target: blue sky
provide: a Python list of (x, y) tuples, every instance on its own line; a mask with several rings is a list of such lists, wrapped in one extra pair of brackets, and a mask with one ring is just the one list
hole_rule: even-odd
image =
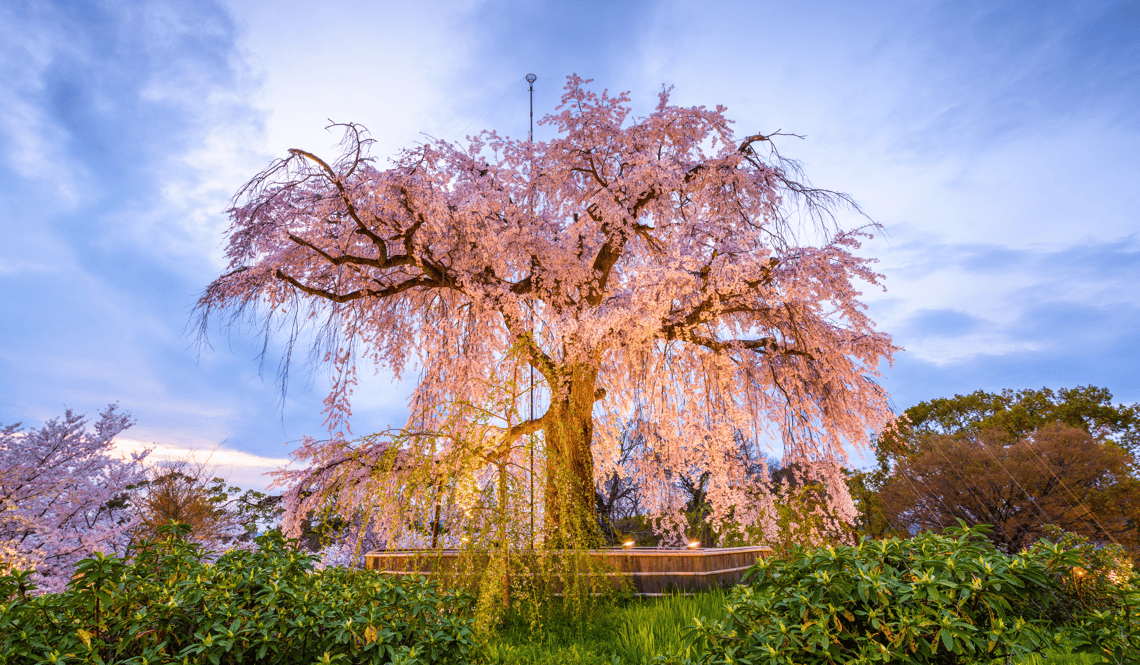
[[(187, 326), (197, 294), (221, 269), (226, 200), (251, 175), (292, 146), (328, 152), (337, 138), (323, 130), (328, 120), (361, 122), (371, 129), (382, 157), (428, 134), (453, 140), (487, 127), (519, 137), (526, 132), (526, 73), (536, 73), (536, 116), (554, 109), (565, 75), (577, 72), (612, 90), (629, 90), (642, 113), (651, 109), (661, 85), (673, 85), (676, 104), (727, 105), (740, 133), (780, 129), (807, 137), (784, 143), (782, 152), (803, 161), (814, 184), (850, 193), (885, 231), (863, 251), (879, 259), (888, 291), (865, 296), (875, 319), (905, 350), (883, 379), (899, 410), (925, 399), (976, 390), (1103, 385), (1125, 404), (1140, 401), (1140, 81), (1140, 2), (475, 2), (325, 2), (175, 2), (40, 2), (0, 3), (0, 305), (0, 423), (39, 424), (69, 408), (91, 414), (114, 400), (138, 419), (127, 440), (161, 445), (171, 455), (213, 450), (219, 471), (250, 487), (305, 434), (320, 435), (324, 375), (295, 371), (282, 401), (273, 356), (260, 365), (252, 332), (213, 332), (213, 347), (200, 352)], [(407, 389), (381, 375), (367, 378), (356, 398), (354, 430), (362, 434), (402, 423)]]

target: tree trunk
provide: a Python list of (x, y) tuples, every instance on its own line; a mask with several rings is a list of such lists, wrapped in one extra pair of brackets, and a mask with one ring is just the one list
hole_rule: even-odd
[(555, 396), (550, 408), (554, 416), (554, 423), (544, 430), (547, 461), (544, 500), (547, 544), (555, 547), (594, 546), (598, 538), (591, 444), (597, 369), (584, 365), (575, 365), (567, 368), (564, 393)]

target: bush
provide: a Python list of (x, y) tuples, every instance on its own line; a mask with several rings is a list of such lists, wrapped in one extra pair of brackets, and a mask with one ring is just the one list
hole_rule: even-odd
[(1070, 566), (1053, 568), (1051, 574), (1055, 583), (1055, 602), (1048, 608), (1050, 620), (1061, 629), (1058, 636), (1065, 642), (1102, 657), (1104, 662), (1121, 664), (1140, 662), (1140, 578), (1122, 547), (1117, 544), (1094, 544), (1087, 537), (1065, 532), (1055, 527), (1045, 526), (1046, 537), (1029, 549), (1031, 557), (1058, 549), (1070, 555)]
[(747, 572), (747, 584), (737, 587), (729, 597), (726, 621), (695, 626), (695, 634), (704, 637), (708, 647), (698, 662), (708, 665), (727, 663), (807, 664), (896, 662), (949, 664), (1015, 660), (1053, 645), (1053, 634), (1044, 615), (1057, 598), (1051, 571), (1071, 566), (1075, 558), (1058, 547), (1044, 545), (1031, 555), (1007, 556), (997, 551), (984, 537), (985, 527), (949, 529), (947, 535), (923, 534), (910, 539), (866, 540), (859, 545), (805, 550), (797, 547), (789, 558), (762, 561)]
[(1130, 580), (1114, 588), (1112, 601), (1083, 615), (1074, 633), (1077, 643), (1087, 645), (1089, 650), (1102, 656), (1103, 662), (1119, 665), (1140, 662), (1140, 575), (1134, 574)]
[(314, 571), (315, 558), (297, 551), (276, 531), (258, 538), (256, 551), (230, 550), (210, 564), (200, 546), (185, 541), (185, 525), (164, 526), (161, 540), (144, 543), (129, 562), (98, 553), (78, 564), (75, 575), (63, 593), (33, 596), (27, 571), (0, 577), (0, 664), (93, 662), (146, 665), (164, 663), (279, 663), (298, 664), (339, 661), (345, 663), (467, 663), (474, 647), (469, 599), (447, 593), (422, 578), (394, 579), (370, 572), (336, 568)]

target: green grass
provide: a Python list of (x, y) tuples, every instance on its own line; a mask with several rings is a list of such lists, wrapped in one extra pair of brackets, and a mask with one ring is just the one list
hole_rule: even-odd
[(725, 591), (717, 591), (691, 596), (675, 595), (649, 599), (632, 599), (610, 603), (600, 602), (580, 623), (557, 611), (547, 612), (539, 626), (533, 626), (522, 614), (512, 613), (485, 645), (484, 652), (487, 662), (496, 665), (535, 665), (539, 664), (566, 665), (646, 665), (658, 654), (695, 657), (703, 644), (689, 644), (682, 629), (699, 616), (714, 620), (724, 617)]
[(627, 605), (622, 613), (622, 620), (618, 625), (615, 647), (617, 653), (625, 663), (636, 664), (649, 663), (656, 655), (665, 654), (676, 657), (695, 658), (703, 652), (704, 642), (691, 642), (684, 629), (693, 624), (694, 618), (700, 617), (703, 621), (724, 619), (726, 593), (722, 590), (715, 590), (708, 593), (690, 596), (674, 595)]
[(524, 665), (547, 663), (554, 665), (599, 665), (615, 663), (613, 647), (616, 634), (612, 627), (620, 619), (621, 607), (600, 604), (580, 623), (557, 611), (545, 611), (540, 624), (534, 625), (524, 616), (516, 612), (509, 613), (497, 631), (489, 637), (483, 647), (485, 662), (492, 665)]
[[(725, 591), (717, 591), (689, 596), (675, 595), (649, 599), (633, 599), (600, 603), (581, 622), (555, 610), (544, 614), (540, 625), (533, 626), (521, 613), (511, 613), (484, 645), (483, 652), (486, 664), (495, 665), (648, 665), (656, 655), (695, 658), (703, 649), (704, 644), (691, 642), (683, 629), (692, 624), (694, 617), (711, 620), (724, 618)], [(1032, 656), (1018, 665), (1091, 665), (1101, 662), (1096, 656), (1077, 654), (1052, 654), (1047, 657)]]
[(1023, 665), (1092, 665), (1102, 663), (1104, 660), (1093, 654), (1053, 654), (1048, 657), (1032, 656), (1021, 663)]
[(1077, 654), (1062, 655), (1046, 661), (1050, 665), (1092, 665), (1104, 662), (1100, 656), (1092, 654), (1087, 654), (1083, 655)]

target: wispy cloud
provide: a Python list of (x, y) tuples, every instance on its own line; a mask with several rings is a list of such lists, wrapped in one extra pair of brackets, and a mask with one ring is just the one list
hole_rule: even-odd
[[(1130, 235), (1116, 242), (1076, 243), (1063, 247), (1019, 249), (1006, 246), (981, 244), (952, 245), (929, 242), (902, 243), (889, 256), (898, 262), (887, 268), (894, 276), (893, 293), (871, 306), (878, 320), (895, 335), (896, 342), (908, 349), (891, 375), (898, 402), (914, 403), (916, 390), (931, 398), (949, 381), (959, 391), (981, 388), (1063, 386), (1093, 383), (1111, 388), (1121, 400), (1140, 400), (1140, 381), (1135, 377), (1136, 349), (1140, 339), (1140, 294), (1134, 286), (1140, 279), (1140, 238)], [(962, 382), (974, 377), (978, 387), (970, 389)]]
[(0, 249), (0, 303), (20, 325), (5, 326), (0, 362), (7, 380), (0, 394), (0, 409), (14, 420), (54, 417), (65, 405), (88, 413), (117, 400), (146, 426), (167, 425), (158, 440), (242, 437), (244, 445), (282, 450), (283, 444), (320, 425), (318, 394), (302, 408), (300, 422), (276, 412), (275, 385), (261, 380), (247, 362), (256, 346), (240, 334), (222, 353), (199, 355), (184, 330), (197, 293), (221, 268), (219, 242), (227, 221), (222, 213), (233, 190), (265, 162), (262, 113), (250, 103), (260, 87), (235, 43), (239, 36), (232, 17), (216, 3), (9, 3), (0, 9), (0, 110), (0, 219), (4, 220), (5, 242)]

